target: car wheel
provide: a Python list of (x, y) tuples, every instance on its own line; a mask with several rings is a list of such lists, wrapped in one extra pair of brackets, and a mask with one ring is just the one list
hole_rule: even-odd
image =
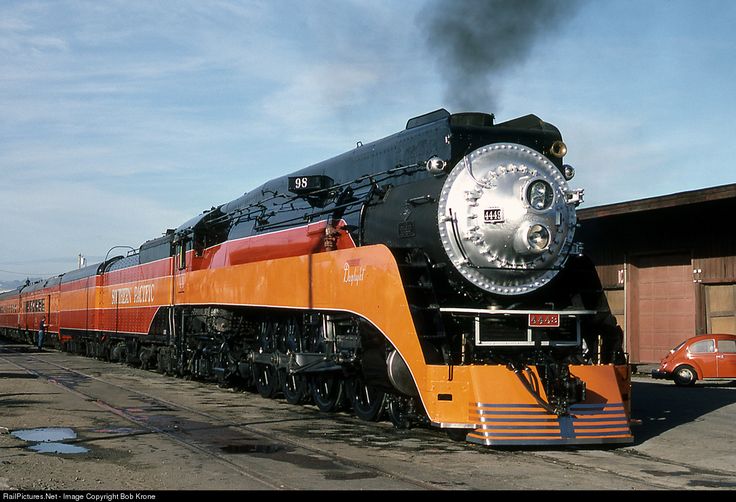
[(685, 365), (677, 367), (673, 374), (673, 378), (676, 385), (681, 386), (693, 386), (697, 379), (697, 374), (695, 370), (691, 366)]

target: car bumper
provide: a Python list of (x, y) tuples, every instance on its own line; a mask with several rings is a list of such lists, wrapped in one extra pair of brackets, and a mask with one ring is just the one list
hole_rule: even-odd
[(652, 370), (651, 374), (652, 378), (657, 379), (672, 379), (672, 373), (668, 372), (657, 369), (656, 370)]

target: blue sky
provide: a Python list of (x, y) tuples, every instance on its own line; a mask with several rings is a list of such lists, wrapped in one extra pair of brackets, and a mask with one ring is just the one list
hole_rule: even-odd
[[(210, 207), (233, 199), (268, 180), (401, 130), (409, 118), (442, 107), (458, 113), (455, 100), (446, 93), (445, 77), (453, 71), (426, 40), (435, 35), (425, 22), (439, 0), (108, 1), (4, 0), (0, 2), (0, 231), (0, 280), (53, 275), (75, 268), (77, 254), (100, 260), (114, 244), (136, 246)], [(736, 2), (729, 0), (583, 0), (563, 2), (564, 16), (551, 19), (535, 45), (488, 76), (492, 99), (472, 104), (473, 110), (491, 112), (501, 121), (532, 113), (559, 127), (570, 150), (565, 160), (578, 171), (571, 185), (584, 188), (586, 207), (736, 182), (732, 156), (736, 71)], [(501, 35), (489, 26), (487, 44), (499, 44)], [(470, 26), (484, 21), (467, 15)]]

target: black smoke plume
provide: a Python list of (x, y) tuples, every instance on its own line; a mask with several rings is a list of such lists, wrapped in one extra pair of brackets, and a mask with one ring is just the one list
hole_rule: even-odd
[[(425, 33), (430, 52), (436, 56), (437, 66), (445, 85), (445, 101), (455, 111), (486, 109), (492, 111), (496, 109), (497, 82), (501, 79), (504, 72), (522, 63), (536, 45), (562, 29), (562, 25), (575, 13), (579, 0), (430, 0), (427, 6), (419, 13), (418, 24)], [(554, 65), (554, 58), (550, 57), (550, 65)], [(555, 74), (550, 68), (550, 79)]]

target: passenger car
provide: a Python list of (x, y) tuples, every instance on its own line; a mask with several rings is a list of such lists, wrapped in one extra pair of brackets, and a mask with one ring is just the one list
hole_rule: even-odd
[(671, 379), (679, 386), (686, 386), (693, 385), (698, 379), (715, 378), (736, 378), (736, 335), (724, 334), (706, 334), (690, 338), (673, 348), (667, 356), (661, 360), (660, 367), (652, 371), (652, 378)]

